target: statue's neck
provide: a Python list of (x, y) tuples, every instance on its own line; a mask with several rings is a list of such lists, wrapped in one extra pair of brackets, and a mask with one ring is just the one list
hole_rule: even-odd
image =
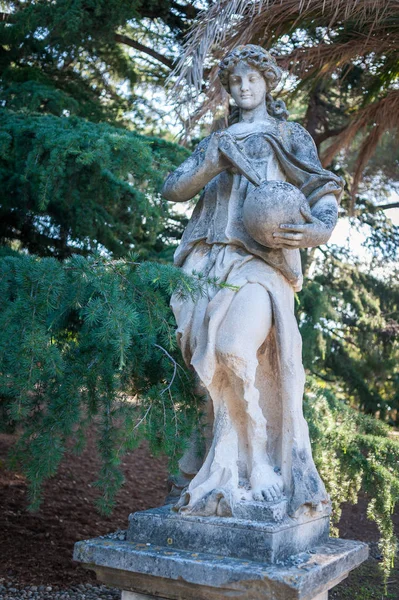
[(248, 110), (244, 109), (240, 109), (240, 121), (248, 123), (252, 123), (258, 121), (264, 121), (271, 117), (268, 114), (266, 106), (266, 102), (263, 102), (255, 108)]

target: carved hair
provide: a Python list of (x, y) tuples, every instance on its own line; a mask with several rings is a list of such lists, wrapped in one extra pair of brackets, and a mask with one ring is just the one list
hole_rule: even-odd
[(282, 71), (278, 66), (275, 59), (270, 53), (260, 46), (251, 44), (239, 46), (230, 51), (219, 64), (219, 70), (218, 75), (223, 86), (229, 94), (230, 92), (229, 77), (238, 63), (242, 61), (256, 68), (263, 76), (266, 82), (267, 91), (266, 102), (269, 114), (279, 119), (285, 119), (289, 116), (285, 104), (282, 100), (274, 101), (269, 92), (277, 86), (281, 79)]

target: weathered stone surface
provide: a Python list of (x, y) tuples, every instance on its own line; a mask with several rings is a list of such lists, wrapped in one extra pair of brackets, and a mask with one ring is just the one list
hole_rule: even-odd
[(279, 564), (272, 565), (257, 561), (242, 560), (200, 552), (190, 552), (142, 543), (120, 542), (110, 539), (102, 538), (76, 543), (74, 558), (96, 572), (99, 579), (105, 583), (124, 590), (172, 600), (219, 600), (233, 597), (240, 600), (311, 600), (325, 592), (347, 576), (348, 572), (356, 567), (368, 557), (368, 546), (360, 542), (332, 539), (307, 553), (301, 553)]
[[(165, 599), (153, 596), (145, 595), (133, 592), (122, 591), (122, 595), (121, 600), (167, 600)], [(311, 600), (328, 600), (328, 592), (324, 592), (317, 595)]]
[(288, 514), (293, 517), (308, 507), (324, 509), (330, 500), (312, 459), (308, 428), (302, 413), (302, 399), (305, 380), (301, 354), (301, 339), (294, 313), (294, 292), (300, 290), (302, 282), (300, 248), (316, 247), (329, 239), (336, 223), (343, 180), (321, 167), (313, 139), (303, 127), (284, 118), (285, 111), (271, 99), (270, 92), (282, 75), (274, 57), (260, 46), (248, 45), (232, 49), (220, 64), (221, 79), (239, 109), (237, 121), (202, 140), (194, 152), (164, 181), (163, 196), (172, 202), (184, 202), (202, 192), (175, 255), (175, 263), (188, 274), (202, 273), (224, 286), (207, 285), (206, 293), (194, 299), (174, 293), (170, 302), (177, 321), (177, 339), (186, 364), (195, 371), (208, 400), (206, 446), (202, 456), (190, 446), (180, 464), (182, 478), (187, 480), (175, 508), (184, 515), (232, 517), (235, 504), (288, 499)]
[[(232, 515), (235, 519), (243, 519), (247, 521), (266, 522), (280, 522), (288, 516), (287, 508), (288, 504), (286, 497), (274, 502), (258, 502), (250, 501), (237, 503), (233, 506)], [(329, 510), (328, 510), (322, 514), (329, 514)]]
[(329, 517), (321, 515), (318, 519), (312, 516), (294, 520), (286, 516), (278, 521), (252, 521), (234, 518), (214, 517), (183, 516), (174, 512), (168, 506), (157, 509), (137, 512), (130, 516), (126, 540), (138, 543), (146, 543), (194, 552), (200, 549), (213, 554), (272, 563), (285, 559), (294, 554), (304, 551), (329, 540)]

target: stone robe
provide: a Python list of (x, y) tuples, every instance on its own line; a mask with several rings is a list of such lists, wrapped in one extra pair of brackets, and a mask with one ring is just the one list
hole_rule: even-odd
[[(215, 177), (206, 185), (175, 254), (175, 263), (188, 273), (201, 272), (233, 286), (242, 287), (249, 283), (258, 283), (269, 293), (273, 315), (272, 329), (243, 376), (239, 368), (235, 374), (243, 379), (251, 377), (259, 393), (259, 405), (266, 420), (267, 444), (265, 451), (272, 466), (282, 475), (289, 514), (294, 515), (307, 507), (319, 508), (328, 505), (328, 495), (313, 463), (307, 424), (301, 411), (305, 377), (301, 355), (302, 342), (294, 314), (294, 292), (301, 289), (302, 281), (299, 249), (271, 249), (260, 245), (249, 236), (242, 222), (242, 209), (246, 196), (254, 186), (243, 176), (228, 169)], [(194, 452), (188, 452), (181, 462), (182, 471), (193, 478), (178, 503), (178, 509), (191, 514), (230, 514), (235, 503), (250, 500), (251, 496), (245, 457), (248, 445), (235, 409), (233, 411), (229, 390), (214, 384), (221, 372), (215, 345), (218, 333), (236, 292), (232, 289), (209, 286), (207, 295), (194, 301), (173, 296), (171, 303), (177, 322), (177, 337), (185, 362), (194, 369), (211, 398), (213, 418), (212, 430), (205, 458), (201, 466)], [(342, 180), (321, 167), (313, 140), (299, 124), (275, 121), (272, 126), (249, 134), (234, 136), (255, 169), (264, 180), (285, 180), (297, 186), (305, 195), (311, 207), (326, 194), (334, 194), (338, 202), (342, 191)], [(186, 162), (168, 177), (166, 185), (173, 186), (185, 172), (200, 168), (209, 138), (205, 138)], [(242, 334), (245, 344), (245, 330)]]

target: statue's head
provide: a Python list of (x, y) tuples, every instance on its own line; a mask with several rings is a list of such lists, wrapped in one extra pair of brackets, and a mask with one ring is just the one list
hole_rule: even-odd
[[(288, 114), (282, 101), (274, 102), (270, 95), (270, 91), (276, 87), (281, 80), (282, 72), (271, 54), (260, 46), (249, 44), (236, 47), (226, 55), (219, 65), (219, 77), (224, 88), (232, 96), (239, 108), (251, 109), (266, 100), (269, 112), (278, 118), (285, 118)], [(248, 87), (248, 93), (245, 92)]]
[(260, 46), (249, 44), (239, 46), (230, 51), (219, 64), (219, 77), (222, 84), (228, 93), (230, 93), (230, 76), (233, 72), (239, 63), (244, 63), (260, 72), (266, 83), (268, 93), (277, 86), (282, 76), (282, 71), (277, 65), (276, 61), (270, 53)]

